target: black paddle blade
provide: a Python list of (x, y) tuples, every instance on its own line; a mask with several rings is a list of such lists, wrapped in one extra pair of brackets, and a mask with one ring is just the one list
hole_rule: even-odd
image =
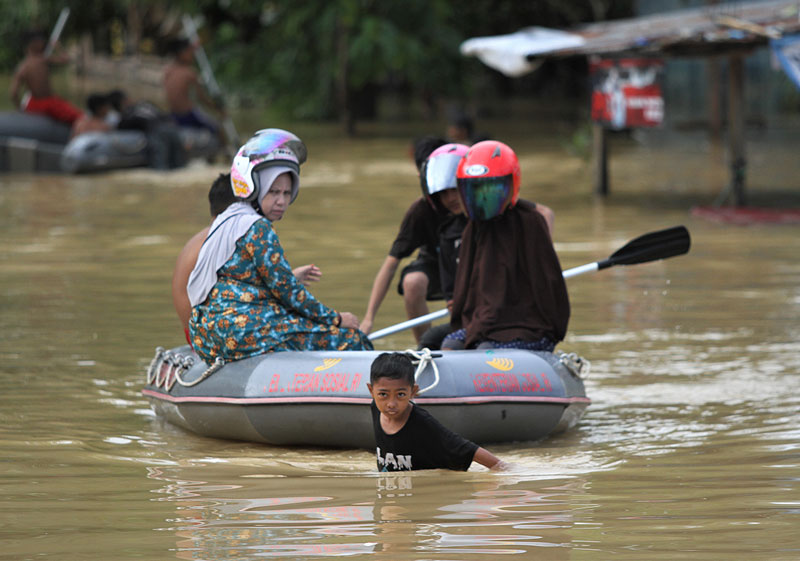
[(634, 239), (618, 250), (607, 259), (599, 263), (599, 269), (605, 268), (616, 265), (629, 265), (649, 262), (685, 254), (689, 251), (691, 243), (690, 235), (685, 226), (678, 226), (646, 234)]

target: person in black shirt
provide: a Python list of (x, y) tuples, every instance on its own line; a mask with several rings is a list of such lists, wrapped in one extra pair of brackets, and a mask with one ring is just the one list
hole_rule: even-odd
[(492, 470), (505, 470), (508, 466), (487, 450), (451, 431), (438, 422), (432, 415), (411, 401), (418, 391), (418, 387), (414, 381), (414, 367), (409, 357), (402, 353), (381, 353), (372, 363), (368, 388), (373, 398), (371, 409), (376, 445), (378, 471), (398, 471), (428, 469), (445, 469), (466, 471), (474, 461)]

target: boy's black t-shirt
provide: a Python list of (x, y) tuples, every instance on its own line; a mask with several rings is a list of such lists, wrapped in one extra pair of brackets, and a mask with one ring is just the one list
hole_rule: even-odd
[(419, 198), (408, 209), (403, 219), (398, 233), (389, 251), (389, 255), (398, 259), (403, 259), (411, 255), (415, 249), (420, 248), (420, 256), (424, 255), (436, 259), (438, 255), (438, 227), (446, 215), (436, 211), (424, 198)]
[(377, 466), (379, 471), (400, 471), (430, 469), (446, 469), (465, 471), (469, 468), (478, 449), (478, 445), (449, 430), (436, 420), (430, 413), (416, 405), (413, 406), (408, 420), (401, 430), (391, 436), (385, 433), (380, 424), (380, 413), (373, 400), (371, 407), (374, 433), (376, 442)]

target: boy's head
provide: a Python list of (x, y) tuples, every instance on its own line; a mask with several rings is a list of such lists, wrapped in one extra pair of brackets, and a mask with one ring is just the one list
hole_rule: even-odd
[(194, 49), (192, 43), (188, 40), (184, 38), (177, 38), (170, 42), (168, 49), (171, 55), (181, 62), (188, 63), (192, 61), (193, 53)]
[(36, 54), (42, 54), (44, 51), (47, 44), (47, 37), (41, 30), (36, 29), (27, 31), (23, 39), (23, 43), (27, 51)]
[(108, 93), (107, 95), (109, 102), (114, 110), (121, 113), (125, 107), (129, 104), (129, 100), (126, 93), (120, 89), (115, 89)]
[(367, 385), (378, 409), (384, 416), (403, 422), (410, 412), (411, 400), (419, 390), (414, 378), (415, 369), (409, 357), (402, 353), (381, 353), (372, 363), (370, 373), (370, 381)]
[(412, 146), (413, 150), (413, 157), (418, 171), (420, 171), (423, 164), (434, 150), (448, 143), (447, 139), (438, 136), (428, 135), (422, 137), (415, 139)]
[(386, 378), (405, 381), (409, 386), (413, 386), (415, 383), (414, 375), (415, 369), (411, 360), (406, 354), (398, 352), (387, 353), (386, 352), (379, 355), (372, 363), (370, 373), (370, 383), (374, 385), (380, 378)]
[(219, 175), (215, 181), (213, 182), (208, 194), (209, 204), (210, 211), (212, 218), (217, 216), (223, 212), (233, 203), (239, 201), (234, 195), (231, 188), (231, 178), (230, 173), (225, 173)]
[(95, 93), (88, 96), (86, 103), (89, 112), (95, 117), (103, 119), (110, 109), (111, 105), (109, 98), (104, 95)]

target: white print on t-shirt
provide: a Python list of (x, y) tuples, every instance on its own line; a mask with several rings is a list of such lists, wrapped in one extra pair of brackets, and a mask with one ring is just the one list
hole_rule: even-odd
[(410, 470), (412, 469), (412, 464), (411, 455), (398, 455), (396, 456), (390, 452), (386, 453), (385, 457), (382, 457), (380, 447), (377, 447), (376, 451), (377, 453), (377, 459), (378, 465), (382, 468), (387, 468), (390, 464), (394, 470), (401, 470), (405, 469)]

